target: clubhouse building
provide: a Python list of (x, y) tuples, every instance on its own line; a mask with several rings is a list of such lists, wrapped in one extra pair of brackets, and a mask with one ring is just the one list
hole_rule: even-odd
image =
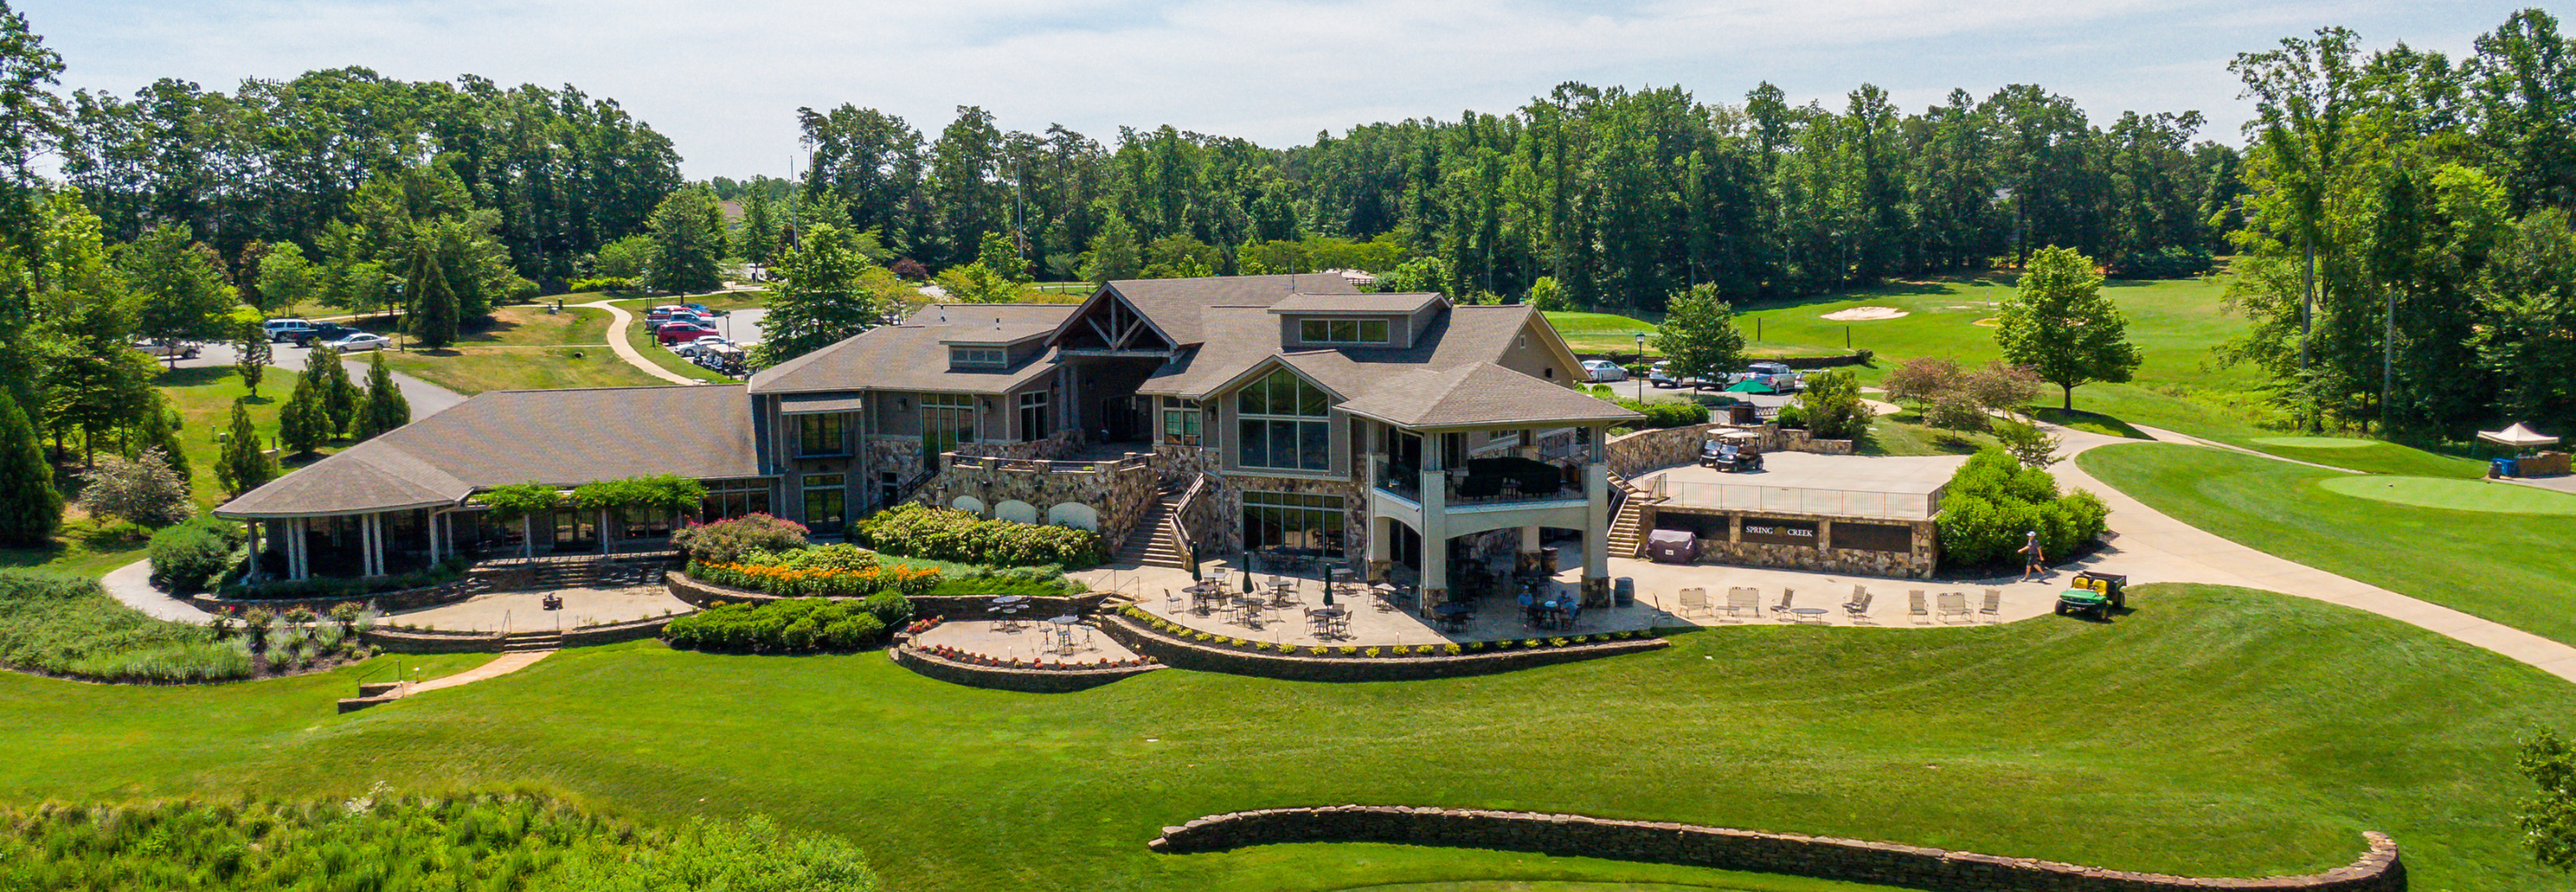
[(494, 520), (474, 496), (487, 488), (534, 481), (566, 489), (600, 480), (673, 473), (705, 483), (705, 519), (761, 512), (805, 522), (819, 539), (842, 535), (853, 520), (898, 502), (926, 502), (1002, 519), (1093, 528), (1125, 559), (1176, 566), (1252, 552), (1318, 558), (1419, 583), (1427, 606), (1445, 595), (1451, 559), (1537, 551), (1543, 536), (1580, 537), (1588, 591), (1606, 589), (1611, 497), (1604, 446), (1607, 430), (1639, 416), (1581, 392), (1578, 359), (1532, 306), (1456, 306), (1439, 294), (1361, 294), (1340, 274), (1112, 281), (1078, 305), (941, 304), (758, 373), (743, 385), (490, 392), (297, 470), (216, 509), (219, 516), (252, 522), (258, 571), (266, 578), (386, 575), (458, 555), (595, 554), (662, 548), (679, 517), (644, 511), (562, 509), (531, 519)]

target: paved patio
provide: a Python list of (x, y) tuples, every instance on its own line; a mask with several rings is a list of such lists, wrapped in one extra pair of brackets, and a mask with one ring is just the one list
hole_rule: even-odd
[(944, 622), (918, 637), (915, 642), (923, 646), (943, 645), (1000, 659), (1031, 658), (1048, 662), (1087, 662), (1095, 660), (1132, 660), (1136, 655), (1090, 625), (1078, 625), (1071, 629), (1072, 645), (1069, 649), (1057, 644), (1057, 627), (1042, 616), (1033, 617), (1014, 625), (985, 620), (960, 620)]
[[(512, 632), (540, 631), (623, 622), (691, 611), (696, 609), (670, 594), (666, 587), (658, 585), (615, 589), (569, 588), (551, 591), (518, 591), (481, 594), (461, 602), (389, 614), (377, 620), (378, 625), (405, 625), (459, 631)], [(561, 610), (545, 610), (541, 601), (548, 593), (563, 597)]]

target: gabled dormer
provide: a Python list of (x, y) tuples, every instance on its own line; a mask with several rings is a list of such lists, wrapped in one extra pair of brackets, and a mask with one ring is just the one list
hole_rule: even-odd
[(1270, 306), (1268, 312), (1280, 319), (1280, 345), (1283, 350), (1399, 348), (1411, 348), (1450, 302), (1438, 293), (1402, 293), (1398, 294), (1361, 294), (1291, 295)]

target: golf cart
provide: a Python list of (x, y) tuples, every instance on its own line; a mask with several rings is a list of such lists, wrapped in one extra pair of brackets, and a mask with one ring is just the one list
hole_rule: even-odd
[(1698, 462), (1701, 466), (1725, 472), (1745, 472), (1762, 470), (1763, 461), (1759, 446), (1760, 435), (1749, 431), (1735, 431), (1724, 434), (1716, 440), (1704, 444)]
[(2075, 575), (2070, 588), (2061, 593), (2054, 611), (2059, 615), (2089, 615), (2098, 620), (2107, 620), (2112, 610), (2125, 610), (2125, 575), (2104, 573), (2093, 571), (2082, 571)]

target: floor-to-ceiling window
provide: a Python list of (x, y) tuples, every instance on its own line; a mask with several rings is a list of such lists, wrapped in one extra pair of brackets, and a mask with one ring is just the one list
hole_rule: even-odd
[(1243, 496), (1242, 522), (1245, 548), (1249, 550), (1283, 550), (1337, 557), (1343, 555), (1345, 514), (1343, 500), (1340, 496), (1266, 492), (1246, 492)]
[(939, 455), (955, 450), (961, 443), (975, 442), (975, 414), (974, 397), (966, 395), (927, 394), (922, 397), (921, 413), (925, 467), (936, 468)]
[(804, 524), (812, 531), (819, 534), (834, 535), (840, 533), (846, 522), (846, 501), (845, 474), (808, 474), (803, 477)]
[(1246, 386), (1237, 393), (1239, 425), (1238, 465), (1245, 468), (1304, 471), (1329, 471), (1331, 446), (1328, 394), (1291, 373), (1280, 369)]
[(1045, 438), (1050, 432), (1047, 416), (1050, 395), (1043, 390), (1020, 394), (1017, 399), (1019, 432), (1021, 441), (1033, 441)]

